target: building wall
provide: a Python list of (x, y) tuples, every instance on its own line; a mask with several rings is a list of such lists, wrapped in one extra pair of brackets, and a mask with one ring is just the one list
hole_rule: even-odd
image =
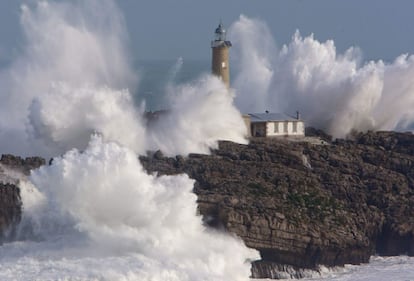
[(230, 80), (229, 59), (229, 47), (225, 45), (221, 46), (212, 47), (212, 73), (217, 76), (220, 77), (227, 87), (228, 89), (230, 86)]
[(250, 115), (245, 114), (243, 115), (242, 116), (242, 117), (247, 129), (247, 136), (252, 136), (251, 127)]
[(266, 123), (266, 135), (269, 136), (304, 136), (305, 132), (305, 129), (304, 122), (299, 120), (297, 121), (270, 121)]

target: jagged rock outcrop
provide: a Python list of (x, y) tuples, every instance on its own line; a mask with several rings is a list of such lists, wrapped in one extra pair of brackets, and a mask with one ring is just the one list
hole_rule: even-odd
[(293, 142), (277, 139), (253, 139), (248, 146), (222, 141), (219, 148), (210, 155), (191, 155), (187, 157), (166, 158), (159, 152), (141, 159), (146, 169), (162, 174), (186, 173), (197, 181), (194, 190), (198, 197), (199, 211), (210, 225), (223, 228), (238, 235), (248, 246), (259, 250), (263, 260), (255, 262), (253, 272), (256, 277), (276, 277), (272, 272), (271, 268), (287, 265), (298, 268), (314, 268), (319, 264), (333, 266), (348, 263), (356, 264), (366, 262), (372, 254), (390, 255), (403, 254), (414, 255), (414, 136), (410, 133), (370, 132), (354, 135), (354, 140), (339, 140), (327, 145), (316, 145), (309, 142)]
[(0, 164), (6, 166), (7, 168), (19, 171), (26, 175), (30, 175), (30, 170), (37, 168), (43, 165), (45, 165), (46, 162), (44, 158), (38, 157), (29, 157), (23, 158), (9, 154), (3, 154), (0, 159)]
[(2, 156), (0, 160), (0, 245), (5, 237), (6, 232), (12, 233), (14, 230), (14, 226), (21, 220), (22, 204), (20, 194), (20, 190), (17, 185), (20, 177), (28, 176), (31, 169), (37, 168), (45, 164), (45, 159), (38, 157), (29, 157), (24, 159), (20, 157), (7, 154)]
[(20, 191), (18, 187), (12, 184), (5, 183), (0, 183), (0, 245), (2, 242), (6, 231), (13, 231), (12, 228), (17, 223), (20, 221), (21, 215), (21, 204)]

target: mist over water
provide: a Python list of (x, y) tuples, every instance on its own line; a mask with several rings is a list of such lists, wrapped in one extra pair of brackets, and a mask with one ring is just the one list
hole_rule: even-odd
[(391, 65), (380, 61), (363, 62), (360, 51), (356, 48), (352, 47), (342, 54), (336, 52), (334, 41), (318, 42), (313, 35), (302, 37), (299, 31), (295, 33), (290, 43), (278, 49), (265, 23), (242, 15), (231, 27), (229, 31), (234, 46), (232, 56), (235, 57), (236, 78), (233, 85), (237, 92), (236, 104), (242, 112), (262, 112), (266, 110), (286, 113), (293, 115), (298, 110), (308, 125), (324, 129), (336, 137), (344, 137), (352, 131), (381, 130), (412, 130), (414, 126), (414, 113), (411, 109), (414, 105), (414, 56), (400, 55)]

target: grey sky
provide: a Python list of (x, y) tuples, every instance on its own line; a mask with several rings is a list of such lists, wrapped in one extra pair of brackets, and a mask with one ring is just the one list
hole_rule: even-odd
[[(299, 29), (302, 35), (313, 33), (319, 41), (333, 39), (340, 53), (351, 46), (359, 46), (362, 50), (365, 59), (383, 59), (389, 61), (402, 53), (414, 54), (414, 37), (411, 31), (414, 24), (414, 1), (409, 0), (248, 0), (119, 0), (117, 2), (125, 16), (134, 56), (139, 59), (174, 59), (181, 56), (187, 59), (208, 59), (210, 55), (210, 42), (215, 28), (221, 18), (226, 26), (237, 20), (240, 14), (260, 19), (266, 22), (272, 32), (278, 46), (289, 42), (295, 30)], [(21, 41), (19, 29), (19, 3), (25, 1), (0, 0), (0, 59), (18, 52)]]

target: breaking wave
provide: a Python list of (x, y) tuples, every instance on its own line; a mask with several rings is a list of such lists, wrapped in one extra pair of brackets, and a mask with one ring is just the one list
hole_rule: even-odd
[(0, 81), (2, 85), (0, 112), (0, 151), (22, 155), (39, 155), (53, 158), (51, 164), (34, 171), (28, 179), (18, 178), (23, 204), (23, 217), (13, 241), (1, 246), (0, 279), (45, 280), (248, 280), (250, 273), (250, 260), (258, 258), (257, 251), (246, 248), (240, 239), (204, 228), (196, 207), (196, 196), (192, 191), (194, 182), (185, 175), (157, 177), (146, 173), (138, 160), (138, 154), (151, 149), (161, 149), (167, 154), (198, 152), (207, 153), (222, 138), (245, 143), (245, 129), (240, 115), (232, 103), (233, 97), (218, 79), (207, 75), (190, 84), (170, 85), (168, 92), (172, 103), (171, 109), (156, 124), (144, 117), (145, 104), (135, 107), (131, 94), (137, 86), (138, 80), (130, 65), (124, 21), (114, 1), (91, 1), (83, 2), (40, 2), (22, 6), (21, 21), (27, 43), (20, 57), (0, 73)]
[(85, 151), (71, 150), (60, 157), (54, 157), (52, 165), (42, 167), (31, 174), (30, 183), (26, 183), (22, 194), (25, 212), (20, 227), (20, 241), (3, 245), (0, 269), (0, 279), (7, 280), (19, 275), (20, 280), (97, 280), (218, 280), (248, 280), (250, 273), (250, 258), (257, 258), (256, 252), (245, 247), (242, 241), (233, 237), (207, 229), (202, 224), (201, 217), (196, 216), (196, 196), (192, 191), (194, 182), (185, 175), (155, 177), (146, 173), (142, 167), (134, 151), (112, 142), (104, 142), (101, 136), (94, 135)]
[(244, 112), (263, 112), (267, 110), (293, 114), (295, 111), (299, 110), (307, 124), (326, 130), (336, 137), (344, 137), (353, 131), (380, 130), (412, 130), (414, 126), (414, 113), (411, 109), (414, 105), (414, 56), (401, 55), (392, 63), (377, 61), (363, 62), (359, 48), (352, 47), (342, 54), (337, 53), (334, 41), (318, 42), (313, 35), (302, 37), (298, 30), (294, 35), (291, 42), (278, 49), (265, 23), (242, 15), (230, 28), (234, 49), (233, 56), (239, 59), (235, 61), (236, 75), (234, 86), (237, 92), (236, 105)]

